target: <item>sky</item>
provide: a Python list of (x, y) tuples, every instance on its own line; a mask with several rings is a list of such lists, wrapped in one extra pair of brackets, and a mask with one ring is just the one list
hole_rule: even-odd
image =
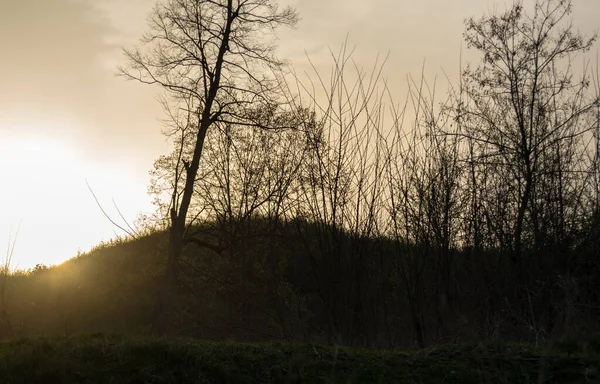
[[(124, 80), (116, 75), (116, 66), (125, 63), (120, 49), (133, 46), (145, 30), (147, 17), (154, 0), (0, 0), (0, 259), (17, 233), (12, 268), (27, 269), (39, 264), (58, 264), (120, 233), (98, 208), (88, 184), (108, 214), (118, 219), (115, 203), (128, 221), (133, 222), (139, 213), (150, 213), (153, 209), (147, 188), (153, 160), (170, 149), (160, 132), (161, 109), (157, 101), (158, 89)], [(419, 79), (424, 62), (427, 80), (444, 79), (444, 72), (453, 80), (459, 74), (464, 18), (505, 9), (507, 3), (502, 0), (282, 0), (281, 5), (293, 5), (302, 17), (298, 27), (279, 32), (279, 55), (290, 62), (299, 73), (310, 70), (307, 54), (319, 71), (328, 72), (331, 65), (329, 50), (337, 51), (347, 37), (349, 46), (355, 47), (354, 60), (361, 66), (370, 67), (378, 55), (389, 56), (384, 73), (397, 99), (402, 102), (406, 92), (406, 76), (411, 74)], [(600, 25), (600, 11), (596, 0), (574, 0), (574, 22), (583, 33), (592, 34)], [(462, 63), (477, 59), (463, 48)]]

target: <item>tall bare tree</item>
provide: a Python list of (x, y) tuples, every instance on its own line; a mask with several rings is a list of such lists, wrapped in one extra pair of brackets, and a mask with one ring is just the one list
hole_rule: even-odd
[(191, 136), (192, 143), (190, 157), (182, 150), (173, 165), (176, 169), (168, 212), (170, 229), (169, 254), (164, 277), (164, 286), (160, 299), (157, 323), (157, 331), (162, 334), (167, 333), (167, 318), (172, 300), (172, 295), (177, 278), (177, 266), (186, 242), (186, 230), (190, 224), (188, 214), (194, 193), (194, 185), (200, 165), (204, 143), (208, 131), (218, 123), (259, 126), (263, 123), (260, 114), (252, 113), (258, 106), (272, 108), (277, 102), (280, 81), (274, 74), (282, 64), (274, 54), (275, 44), (274, 29), (280, 26), (293, 26), (298, 20), (297, 13), (291, 8), (279, 9), (275, 0), (164, 0), (157, 3), (149, 17), (149, 32), (141, 39), (141, 46), (131, 50), (124, 50), (129, 64), (119, 72), (129, 79), (162, 87), (168, 93), (168, 101), (174, 106), (187, 112), (185, 126), (186, 134)]
[(503, 14), (487, 15), (478, 20), (471, 18), (466, 21), (465, 39), (468, 46), (482, 53), (482, 61), (476, 68), (468, 67), (463, 74), (465, 93), (469, 96), (463, 111), (462, 134), (478, 148), (477, 160), (497, 170), (497, 175), (504, 175), (505, 179), (499, 185), (511, 186), (507, 193), (512, 194), (507, 206), (500, 209), (507, 212), (514, 261), (519, 261), (523, 246), (524, 228), (527, 222), (533, 239), (539, 230), (536, 207), (532, 203), (539, 179), (545, 170), (544, 160), (562, 146), (572, 147), (576, 139), (592, 128), (581, 122), (582, 116), (590, 111), (594, 104), (587, 94), (589, 82), (585, 74), (579, 79), (575, 75), (572, 66), (575, 55), (589, 50), (597, 36), (584, 37), (568, 21), (572, 8), (571, 0), (535, 0), (533, 14), (527, 14), (522, 1), (517, 2)]

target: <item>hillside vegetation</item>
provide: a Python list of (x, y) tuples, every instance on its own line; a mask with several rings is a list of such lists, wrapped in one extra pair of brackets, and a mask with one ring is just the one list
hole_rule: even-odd
[[(220, 340), (254, 341), (283, 340), (385, 348), (415, 345), (415, 331), (407, 288), (400, 276), (392, 273), (398, 264), (389, 264), (418, 253), (426, 262), (435, 251), (407, 245), (399, 256), (392, 240), (359, 238), (343, 232), (336, 233), (335, 243), (346, 251), (345, 258), (367, 255), (353, 279), (344, 284), (348, 259), (331, 259), (316, 246), (307, 249), (305, 239), (311, 239), (315, 243), (327, 241), (321, 226), (304, 222), (295, 222), (270, 228), (267, 221), (256, 219), (246, 225), (250, 234), (221, 254), (196, 246), (188, 246), (180, 271), (181, 277), (171, 317), (175, 336)], [(48, 336), (102, 331), (146, 335), (151, 334), (164, 263), (163, 254), (168, 240), (166, 232), (155, 232), (134, 240), (121, 240), (99, 246), (95, 249), (52, 268), (42, 267), (9, 276), (6, 283), (3, 337)], [(592, 305), (571, 305), (586, 301), (591, 304), (598, 293), (595, 279), (580, 285), (572, 302), (556, 299), (561, 296), (560, 276), (546, 275), (542, 265), (530, 277), (540, 290), (523, 297), (514, 285), (511, 268), (503, 269), (498, 255), (489, 252), (485, 257), (473, 258), (471, 252), (452, 252), (454, 290), (462, 295), (453, 297), (446, 291), (445, 302), (436, 301), (439, 287), (435, 270), (421, 276), (420, 287), (432, 300), (423, 304), (422, 322), (427, 345), (501, 340), (536, 343), (567, 338), (581, 338), (598, 331), (598, 310)], [(595, 252), (581, 248), (579, 260), (589, 260), (588, 274), (598, 261)], [(530, 315), (536, 315), (534, 329), (528, 321)]]

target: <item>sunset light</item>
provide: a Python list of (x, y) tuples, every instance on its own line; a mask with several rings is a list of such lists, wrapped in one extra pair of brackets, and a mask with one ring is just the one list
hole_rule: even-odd
[[(128, 214), (128, 220), (135, 220), (137, 213), (150, 208), (144, 194), (145, 186), (128, 179), (122, 174), (112, 172), (100, 162), (96, 162), (80, 150), (71, 140), (50, 135), (54, 127), (48, 126), (43, 131), (50, 134), (33, 135), (0, 142), (0, 171), (3, 181), (0, 191), (0, 239), (4, 249), (10, 235), (16, 242), (11, 268), (27, 269), (39, 264), (53, 265), (76, 255), (78, 251), (86, 251), (102, 240), (109, 240), (119, 233), (102, 214), (86, 184), (87, 179), (108, 212), (116, 214), (112, 198), (119, 204), (119, 209)], [(139, 191), (141, 198), (124, 197), (123, 190)], [(24, 131), (28, 130), (27, 126), (18, 128)]]
[(0, 383), (435, 383), (600, 383), (600, 0), (0, 0)]

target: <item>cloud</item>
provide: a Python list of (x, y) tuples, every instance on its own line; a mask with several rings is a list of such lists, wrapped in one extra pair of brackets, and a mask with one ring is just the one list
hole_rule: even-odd
[(99, 15), (110, 26), (112, 30), (110, 34), (105, 34), (105, 42), (111, 45), (115, 45), (119, 47), (137, 42), (142, 32), (146, 27), (146, 17), (156, 0), (78, 0), (87, 4), (95, 15)]
[[(159, 128), (156, 120), (154, 95), (148, 88), (134, 85), (116, 77), (116, 64), (122, 60), (120, 43), (130, 40), (134, 31), (125, 29), (125, 18), (135, 19), (128, 13), (117, 19), (118, 3), (114, 1), (68, 0), (3, 0), (0, 6), (0, 97), (0, 132), (20, 135), (25, 134), (53, 135), (71, 139), (79, 144), (90, 158), (127, 159), (139, 164), (144, 163), (147, 170), (155, 156)], [(135, 8), (130, 6), (121, 7), (135, 14)], [(142, 140), (148, 141), (146, 146), (136, 145)], [(140, 20), (145, 17), (138, 12)]]

